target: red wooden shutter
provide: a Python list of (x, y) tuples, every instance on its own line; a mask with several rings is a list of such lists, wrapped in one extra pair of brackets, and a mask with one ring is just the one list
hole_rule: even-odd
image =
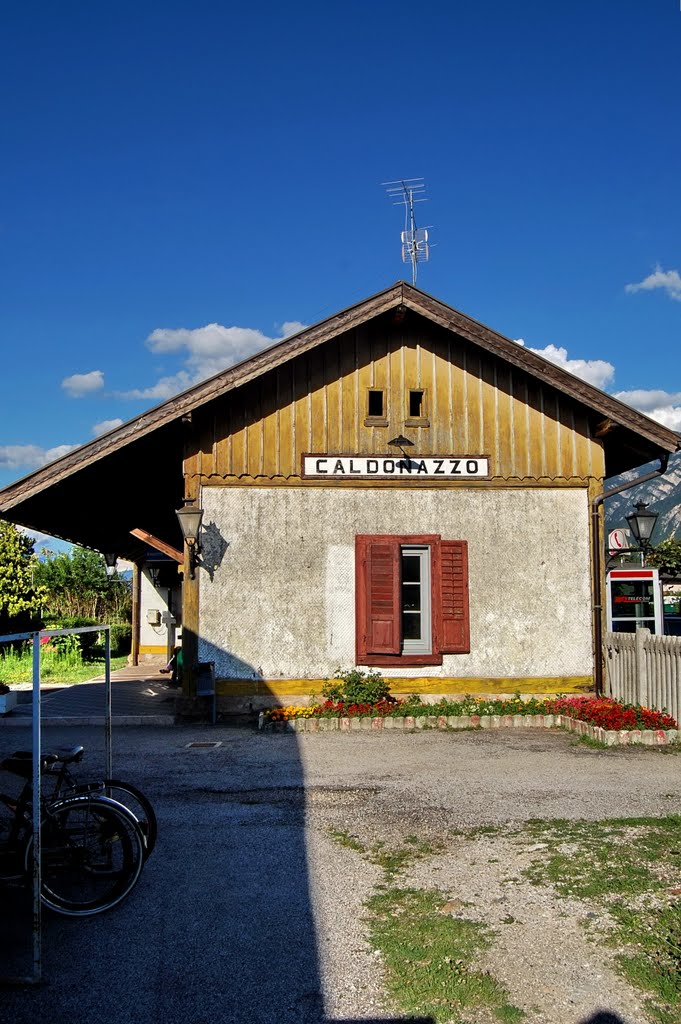
[(442, 541), (440, 545), (440, 571), (439, 575), (441, 620), (440, 625), (440, 652), (445, 653), (468, 653), (470, 649), (467, 541)]
[(358, 535), (356, 539), (356, 598), (357, 656), (359, 663), (368, 654), (399, 654), (401, 649), (400, 610), (400, 546), (398, 537), (370, 535)]

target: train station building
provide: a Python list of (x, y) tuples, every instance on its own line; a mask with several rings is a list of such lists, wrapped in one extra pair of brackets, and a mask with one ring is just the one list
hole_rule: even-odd
[[(679, 435), (518, 344), (402, 281), (178, 395), (1, 491), (0, 515), (15, 522), (134, 562), (134, 658), (166, 652), (174, 622), (181, 626), (188, 695), (197, 662), (213, 662), (220, 695), (253, 704), (304, 699), (340, 668), (377, 668), (390, 682), (393, 692), (426, 694), (579, 692), (593, 689), (597, 657), (595, 621), (603, 614), (603, 579), (593, 548), (603, 544), (600, 502), (606, 478), (668, 456), (681, 446)], [(183, 541), (176, 511), (202, 512), (194, 544)]]

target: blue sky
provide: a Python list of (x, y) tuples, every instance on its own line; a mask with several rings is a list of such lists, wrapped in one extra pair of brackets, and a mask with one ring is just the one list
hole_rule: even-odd
[(223, 2), (44, 3), (3, 4), (0, 26), (0, 84), (3, 100), (0, 218), (2, 377), (0, 388), (0, 487), (56, 455), (304, 325), (312, 323), (409, 275), (400, 260), (401, 210), (390, 205), (379, 183), (401, 177), (424, 176), (431, 202), (416, 209), (436, 244), (417, 284), (449, 304), (540, 351), (681, 431), (681, 88), (681, 11), (677, 0), (578, 0), (574, 2), (402, 2), (261, 3), (236, 10)]

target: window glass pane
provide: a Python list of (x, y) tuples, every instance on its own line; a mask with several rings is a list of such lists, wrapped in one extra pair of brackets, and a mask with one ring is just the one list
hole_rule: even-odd
[(654, 617), (653, 582), (645, 581), (611, 581), (611, 605), (613, 618), (624, 618), (639, 619), (645, 617)]
[(403, 617), (403, 640), (417, 640), (421, 639), (421, 617), (420, 613), (416, 613), (404, 612)]
[(402, 607), (403, 611), (413, 611), (420, 612), (421, 608), (421, 588), (417, 585), (403, 583), (402, 588)]
[(409, 396), (409, 416), (412, 418), (421, 418), (423, 415), (423, 391), (419, 390), (411, 390)]
[(402, 552), (402, 580), (403, 584), (407, 583), (414, 584), (420, 584), (421, 580), (421, 571), (420, 558), (416, 555)]
[(618, 620), (613, 620), (612, 627), (612, 632), (635, 633), (640, 628), (648, 628), (655, 635), (655, 619), (620, 619)]

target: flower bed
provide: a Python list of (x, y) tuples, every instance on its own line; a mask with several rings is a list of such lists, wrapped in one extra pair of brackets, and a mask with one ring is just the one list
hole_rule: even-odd
[(678, 740), (677, 722), (666, 713), (635, 705), (629, 705), (607, 698), (576, 696), (523, 700), (518, 693), (512, 699), (491, 699), (466, 696), (463, 700), (425, 703), (415, 696), (405, 700), (383, 699), (375, 703), (349, 704), (330, 700), (308, 707), (297, 706), (277, 707), (261, 713), (259, 726), (300, 731), (341, 731), (394, 729), (410, 731), (425, 728), (451, 729), (532, 726), (565, 728), (609, 745), (635, 742), (661, 746)]
[(406, 717), (538, 715), (560, 715), (583, 721), (607, 729), (675, 729), (678, 723), (666, 713), (635, 705), (628, 705), (611, 699), (582, 696), (560, 696), (553, 698), (523, 700), (518, 694), (509, 699), (478, 698), (467, 696), (462, 700), (427, 703), (413, 697), (404, 700), (384, 699), (373, 704), (365, 703), (346, 704), (330, 700), (310, 706), (296, 706), (276, 707), (264, 712), (265, 721), (286, 721), (299, 718)]

